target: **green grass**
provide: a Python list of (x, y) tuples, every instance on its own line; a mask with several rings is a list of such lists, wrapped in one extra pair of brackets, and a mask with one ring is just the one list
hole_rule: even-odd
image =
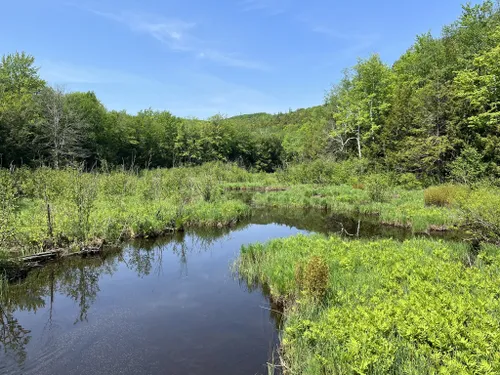
[(428, 188), (424, 191), (424, 198), (425, 204), (429, 206), (448, 207), (452, 206), (455, 202), (458, 196), (466, 194), (469, 189), (465, 186), (448, 184), (448, 185), (433, 186)]
[(439, 207), (425, 207), (423, 190), (408, 190), (397, 188), (391, 188), (387, 200), (379, 201), (374, 201), (367, 190), (353, 188), (349, 185), (328, 186), (310, 185), (297, 185), (286, 191), (255, 195), (254, 201), (257, 206), (290, 207), (312, 207), (328, 209), (336, 213), (347, 214), (358, 214), (375, 215), (379, 217), (382, 223), (390, 225), (411, 227), (416, 232), (423, 232), (433, 229), (442, 229), (459, 224), (455, 209)]
[[(251, 284), (256, 282), (268, 285), (274, 298), (288, 301), (282, 339), (282, 360), (288, 374), (493, 374), (500, 373), (500, 301), (498, 294), (500, 283), (500, 251), (494, 245), (486, 245), (475, 260), (466, 244), (417, 239), (401, 243), (393, 240), (365, 241), (348, 241), (335, 237), (299, 236), (243, 247), (236, 265), (240, 276)], [(323, 299), (313, 298), (296, 270), (305, 269), (311, 264), (326, 262), (320, 269), (328, 269), (329, 274), (325, 281), (326, 291)], [(326, 278), (319, 273), (315, 282)]]
[(237, 183), (224, 183), (223, 186), (226, 190), (233, 191), (283, 191), (288, 189), (287, 185), (282, 185), (278, 184), (274, 181), (267, 181), (262, 181), (257, 182)]
[[(44, 167), (36, 170), (22, 169), (14, 171), (0, 170), (0, 252), (27, 254), (55, 247), (77, 248), (97, 239), (113, 243), (136, 237), (150, 237), (192, 226), (228, 226), (250, 213), (249, 202), (261, 207), (298, 207), (326, 209), (344, 215), (373, 215), (386, 225), (411, 227), (414, 232), (449, 229), (461, 224), (468, 225), (484, 239), (500, 238), (496, 217), (498, 209), (488, 207), (488, 201), (494, 201), (498, 190), (491, 187), (483, 188), (492, 198), (460, 188), (454, 189), (467, 195), (467, 201), (450, 207), (440, 207), (425, 204), (424, 189), (408, 190), (402, 187), (395, 187), (388, 175), (378, 174), (366, 175), (353, 184), (330, 185), (293, 185), (294, 180), (284, 178), (289, 171), (280, 171), (274, 174), (252, 173), (233, 164), (211, 163), (196, 167), (149, 170), (140, 172), (119, 170), (85, 174), (77, 169), (52, 170)], [(303, 180), (312, 171), (302, 166), (296, 171)], [(256, 191), (254, 198), (236, 192)], [(323, 176), (320, 162), (313, 174)], [(486, 233), (482, 212), (487, 212)], [(330, 178), (337, 174), (333, 168)], [(467, 207), (477, 208), (473, 213)], [(343, 167), (343, 176), (348, 170)]]
[(229, 226), (250, 213), (249, 205), (225, 195), (221, 180), (231, 181), (249, 178), (249, 172), (229, 166), (207, 165), (202, 167), (165, 170), (145, 171), (139, 174), (125, 171), (116, 171), (109, 173), (83, 173), (75, 169), (68, 169), (56, 171), (44, 168), (33, 171), (20, 170), (13, 174), (1, 170), (0, 181), (5, 188), (1, 191), (13, 193), (0, 195), (0, 201), (5, 207), (0, 216), (0, 249), (13, 255), (34, 253), (56, 247), (78, 248), (97, 239), (113, 243), (136, 237), (151, 237), (194, 226)]

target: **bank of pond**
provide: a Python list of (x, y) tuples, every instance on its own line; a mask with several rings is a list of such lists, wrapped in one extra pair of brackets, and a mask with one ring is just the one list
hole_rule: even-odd
[(123, 171), (95, 174), (72, 169), (64, 170), (15, 171), (2, 174), (0, 233), (3, 273), (0, 290), (0, 372), (10, 374), (162, 373), (225, 374), (283, 373), (288, 374), (489, 374), (500, 373), (500, 254), (498, 250), (500, 194), (494, 185), (461, 186), (445, 185), (424, 189), (390, 185), (382, 175), (336, 185), (295, 184), (271, 175), (250, 173), (233, 166), (205, 167), (150, 171), (139, 174)]
[(319, 209), (254, 209), (250, 216), (231, 227), (190, 229), (153, 240), (139, 239), (130, 242), (122, 249), (108, 249), (95, 256), (66, 258), (32, 270), (23, 278), (5, 285), (2, 290), (2, 349), (0, 371), (7, 374), (160, 373), (166, 369), (175, 373), (214, 374), (240, 374), (276, 372), (312, 374), (331, 373), (410, 373), (421, 374), (447, 370), (451, 373), (482, 373), (478, 370), (487, 364), (497, 370), (498, 300), (499, 281), (497, 248), (484, 244), (479, 251), (459, 241), (461, 234), (442, 233), (415, 235), (407, 228), (381, 226), (369, 218), (339, 216)]
[[(488, 232), (482, 231), (478, 236), (500, 237), (497, 211), (488, 212), (499, 200), (497, 187), (484, 186), (473, 189), (468, 187), (448, 185), (427, 189), (392, 185), (389, 178), (384, 175), (344, 177), (340, 184), (298, 184), (284, 174), (251, 173), (234, 165), (215, 164), (200, 167), (136, 172), (132, 171), (114, 171), (102, 173), (87, 173), (78, 169), (53, 170), (48, 168), (9, 170), (0, 170), (0, 254), (11, 258), (62, 249), (72, 252), (82, 251), (98, 243), (119, 244), (134, 238), (150, 238), (195, 227), (225, 227), (233, 225), (250, 214), (252, 207), (299, 208), (317, 208), (337, 214), (352, 216), (370, 216), (383, 225), (405, 227), (416, 233), (428, 233), (434, 231), (446, 231), (464, 227), (478, 231), (486, 227)], [(496, 232), (490, 234), (492, 226)]]

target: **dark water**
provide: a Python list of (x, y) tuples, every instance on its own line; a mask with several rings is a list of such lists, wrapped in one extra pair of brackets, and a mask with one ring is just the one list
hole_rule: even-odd
[(70, 259), (31, 272), (26, 279), (10, 285), (3, 299), (0, 315), (0, 374), (246, 374), (264, 374), (267, 370), (265, 365), (277, 343), (279, 313), (275, 313), (264, 290), (251, 290), (233, 277), (230, 266), (238, 255), (241, 245), (306, 232), (339, 233), (351, 237), (393, 237), (402, 239), (412, 236), (411, 232), (385, 227), (355, 218), (332, 217), (327, 213), (315, 210), (266, 210), (255, 212), (252, 218), (232, 229), (196, 231), (180, 234), (154, 242), (134, 242), (121, 251), (109, 252), (97, 257)]

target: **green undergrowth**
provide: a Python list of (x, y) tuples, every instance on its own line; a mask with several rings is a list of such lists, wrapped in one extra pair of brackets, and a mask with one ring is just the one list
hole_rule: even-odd
[(33, 171), (21, 169), (12, 173), (6, 170), (0, 171), (0, 181), (3, 187), (0, 200), (4, 208), (0, 216), (0, 248), (12, 254), (30, 254), (53, 248), (77, 249), (96, 240), (104, 240), (109, 243), (116, 243), (133, 237), (152, 237), (193, 226), (228, 226), (251, 213), (245, 202), (225, 196), (222, 181), (237, 181), (254, 178), (249, 172), (231, 165), (214, 165), (201, 167), (146, 171), (139, 173), (128, 171), (118, 171), (94, 173), (85, 173), (78, 169), (55, 170), (42, 168)]
[[(331, 165), (323, 172), (321, 162), (310, 171), (309, 165), (291, 167), (272, 174), (248, 171), (234, 164), (208, 163), (201, 166), (137, 171), (133, 170), (104, 170), (85, 172), (78, 168), (52, 169), (48, 168), (0, 170), (0, 253), (29, 254), (55, 248), (79, 249), (98, 240), (114, 244), (133, 237), (152, 237), (194, 226), (228, 226), (250, 214), (250, 204), (262, 207), (298, 207), (326, 209), (344, 215), (373, 215), (385, 224), (412, 228), (413, 232), (426, 232), (430, 230), (444, 230), (460, 226), (470, 231), (473, 237), (489, 242), (500, 242), (499, 202), (500, 190), (492, 184), (467, 187), (448, 185), (428, 189), (416, 188), (413, 179), (406, 175), (404, 184), (399, 184), (390, 174), (366, 174), (359, 177), (360, 167), (348, 183), (312, 185), (314, 181), (346, 181), (350, 164)], [(309, 184), (297, 185), (297, 181), (309, 181)]]
[(290, 207), (313, 207), (327, 209), (337, 213), (375, 215), (379, 217), (381, 222), (390, 225), (410, 227), (416, 232), (422, 232), (434, 229), (444, 229), (452, 227), (458, 223), (458, 218), (454, 209), (446, 207), (425, 206), (423, 190), (407, 190), (400, 188), (391, 188), (383, 192), (367, 188), (363, 185), (357, 186), (344, 185), (330, 186), (308, 185), (296, 185), (285, 191), (275, 192), (268, 194), (258, 194), (254, 197), (254, 201), (257, 206)]
[(365, 241), (361, 240), (349, 241), (337, 237), (299, 236), (243, 247), (236, 265), (240, 276), (250, 284), (258, 283), (267, 285), (274, 299), (288, 301), (282, 337), (282, 364), (288, 374), (500, 374), (500, 253), (494, 245), (484, 245), (479, 254), (470, 251), (466, 244), (417, 239), (400, 242), (392, 240)]

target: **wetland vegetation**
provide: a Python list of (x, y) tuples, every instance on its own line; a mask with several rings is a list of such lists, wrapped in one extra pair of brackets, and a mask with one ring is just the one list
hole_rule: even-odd
[(467, 244), (423, 239), (413, 239), (402, 242), (389, 239), (375, 241), (365, 240), (345, 240), (337, 237), (311, 236), (297, 236), (291, 238), (275, 240), (265, 244), (255, 244), (244, 247), (237, 265), (239, 272), (250, 284), (263, 283), (269, 286), (272, 297), (285, 305), (286, 317), (281, 339), (281, 365), (286, 372), (304, 374), (494, 374), (500, 370), (499, 345), (499, 305), (498, 290), (500, 280), (498, 247), (485, 245), (478, 256), (471, 256)]
[[(261, 330), (271, 336), (277, 323), (281, 344), (269, 369), (291, 374), (500, 374), (500, 89), (500, 9), (492, 0), (476, 5), (465, 5), (459, 20), (444, 28), (441, 37), (424, 34), (390, 67), (377, 54), (359, 61), (330, 91), (320, 106), (271, 115), (262, 113), (229, 117), (217, 115), (205, 120), (179, 118), (166, 111), (144, 110), (135, 115), (105, 109), (94, 93), (67, 92), (49, 85), (39, 76), (34, 57), (24, 53), (5, 55), (0, 63), (0, 345), (29, 373), (37, 373), (36, 363), (46, 357), (42, 347), (37, 358), (29, 358), (31, 332), (41, 325), (39, 310), (51, 318), (55, 294), (77, 312), (77, 323), (85, 324), (95, 303), (104, 317), (111, 309), (104, 300), (116, 298), (122, 321), (131, 321), (126, 285), (144, 305), (145, 328), (156, 348), (165, 343), (155, 335), (155, 324), (167, 324), (177, 341), (187, 333), (159, 318), (156, 309), (189, 327), (184, 306), (192, 306), (189, 316), (207, 336), (225, 333), (224, 348), (235, 348), (234, 332), (253, 335), (249, 351), (270, 343), (254, 330), (260, 326), (248, 315), (262, 304), (271, 312), (273, 328)], [(161, 256), (181, 265), (177, 280), (159, 275), (156, 281), (148, 279), (156, 265), (171, 267)], [(188, 254), (208, 246), (210, 256), (199, 254), (193, 259), (198, 275), (193, 285), (183, 279)], [(182, 342), (187, 353), (192, 346), (200, 356), (212, 344), (209, 339), (202, 344)], [(220, 307), (225, 303), (241, 304), (228, 310), (246, 319), (235, 320)], [(131, 371), (158, 371), (155, 366), (129, 364)], [(212, 327), (197, 313), (206, 309), (217, 323)], [(125, 342), (131, 332), (120, 331), (124, 352), (132, 350)], [(227, 272), (234, 261), (235, 283), (228, 283)], [(54, 261), (41, 269), (37, 261), (48, 255)], [(112, 291), (97, 301), (102, 283)], [(113, 327), (104, 320), (93, 326), (96, 330)], [(223, 301), (219, 285), (235, 301)], [(66, 361), (57, 370), (65, 374), (72, 364)], [(177, 363), (179, 371), (189, 371), (186, 363)], [(204, 245), (190, 245), (186, 239), (201, 241)], [(180, 304), (166, 308), (168, 298)], [(154, 302), (144, 293), (153, 288)], [(185, 296), (205, 301), (200, 306)], [(160, 279), (174, 283), (168, 286), (158, 284)], [(223, 248), (218, 258), (214, 243)], [(261, 294), (242, 295), (241, 289)], [(252, 321), (254, 325), (242, 327), (242, 321)], [(245, 354), (235, 349), (233, 359)], [(121, 276), (124, 286), (112, 279)], [(199, 374), (205, 364), (196, 363)], [(26, 329), (21, 320), (32, 322)], [(160, 353), (152, 359), (162, 362)], [(170, 295), (159, 292), (164, 286)]]

